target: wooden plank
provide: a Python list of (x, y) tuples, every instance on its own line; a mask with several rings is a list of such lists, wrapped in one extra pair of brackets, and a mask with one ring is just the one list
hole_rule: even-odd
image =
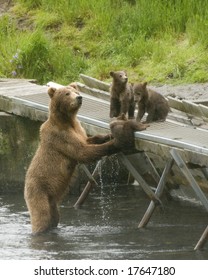
[(203, 118), (204, 116), (207, 120), (208, 118), (208, 107), (202, 104), (200, 104), (198, 105), (203, 115)]
[(168, 99), (169, 106), (180, 111), (185, 112), (185, 109), (182, 101), (172, 97), (169, 96), (167, 97)]
[(192, 123), (190, 118), (189, 118), (185, 112), (180, 111), (180, 112), (177, 110), (171, 107), (171, 111), (168, 115), (167, 120), (171, 120), (179, 123), (180, 124), (184, 125), (188, 125), (192, 126)]
[(198, 99), (190, 100), (190, 101), (199, 105), (202, 104), (200, 105), (208, 106), (208, 99), (200, 99), (202, 98)]
[(110, 101), (110, 94), (108, 92), (94, 88), (91, 88), (83, 84), (79, 83), (77, 83), (77, 84), (79, 91), (90, 95), (107, 101)]
[(21, 83), (19, 84), (26, 83), (35, 83), (38, 81), (34, 79), (22, 79), (22, 78), (20, 79), (16, 78), (18, 79), (8, 78), (0, 78), (0, 85), (4, 83), (4, 84), (8, 83), (6, 84), (16, 84)]
[(208, 118), (208, 107), (204, 105), (200, 104), (197, 103), (192, 101), (186, 100), (179, 100), (175, 98), (173, 98), (168, 96), (168, 102), (170, 106), (170, 107), (183, 112), (187, 114), (187, 115), (191, 115), (202, 118), (204, 117)]
[(88, 87), (99, 89), (104, 91), (109, 92), (110, 84), (107, 83), (91, 77), (83, 74), (80, 74), (80, 77)]
[(42, 106), (37, 104), (37, 107), (34, 106), (34, 104), (31, 104), (30, 106), (26, 104), (20, 100), (10, 98), (2, 96), (0, 96), (0, 110), (4, 111), (5, 112), (14, 114), (20, 116), (30, 118), (31, 120), (44, 121), (47, 119), (48, 115), (48, 108), (45, 107), (47, 106)]
[(203, 114), (198, 104), (193, 103), (187, 100), (183, 100), (182, 102), (184, 106), (185, 112), (190, 115), (193, 115), (198, 117), (202, 117), (203, 115)]
[(41, 93), (46, 94), (47, 92), (47, 88), (41, 87), (31, 87), (26, 86), (24, 87), (20, 87), (14, 88), (16, 89), (10, 88), (0, 89), (0, 95), (11, 97), (17, 97), (35, 94), (39, 94)]

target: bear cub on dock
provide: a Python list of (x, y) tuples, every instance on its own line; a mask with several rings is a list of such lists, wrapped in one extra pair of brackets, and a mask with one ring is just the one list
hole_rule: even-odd
[(128, 112), (128, 117), (129, 119), (134, 118), (135, 103), (133, 94), (132, 87), (128, 82), (128, 78), (126, 72), (124, 71), (118, 71), (114, 72), (112, 71), (111, 70), (110, 75), (113, 79), (110, 89), (110, 116), (111, 118), (120, 116), (123, 112), (126, 115)]
[(110, 135), (97, 135), (89, 138), (77, 118), (77, 113), (82, 104), (82, 98), (74, 87), (64, 87), (59, 89), (51, 88), (47, 89), (50, 97), (49, 116), (48, 120), (40, 127), (40, 143), (36, 152), (26, 173), (24, 195), (30, 215), (33, 233), (39, 233), (44, 232), (52, 228), (57, 227), (59, 220), (59, 216), (58, 205), (69, 188), (69, 184), (76, 167), (77, 163), (87, 163), (99, 159), (103, 156), (110, 155), (120, 151), (116, 146), (115, 140), (110, 140)]
[(128, 120), (123, 112), (117, 119), (113, 120), (110, 124), (110, 128), (113, 138), (115, 138), (115, 145), (123, 150), (126, 150), (134, 148), (134, 143), (135, 141), (134, 136), (134, 132), (144, 130), (151, 125), (138, 122), (135, 120)]
[(147, 111), (148, 115), (146, 121), (147, 123), (157, 121), (165, 121), (167, 116), (170, 109), (168, 102), (165, 98), (165, 97), (160, 94), (157, 92), (147, 88), (147, 82), (143, 82), (145, 83), (135, 83), (133, 86), (133, 91), (135, 100), (138, 104), (138, 112), (136, 120), (140, 122), (142, 118)]

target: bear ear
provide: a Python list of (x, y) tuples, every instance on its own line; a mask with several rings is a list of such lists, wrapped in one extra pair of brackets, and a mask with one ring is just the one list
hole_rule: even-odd
[(127, 121), (126, 115), (123, 113), (121, 115), (121, 120)]
[(112, 77), (114, 76), (114, 72), (112, 70), (110, 73), (111, 78)]
[(51, 99), (53, 97), (56, 90), (56, 88), (50, 87), (49, 86), (48, 93), (48, 94), (50, 97)]
[(77, 90), (78, 90), (78, 87), (76, 82), (73, 82), (68, 85), (68, 86), (73, 88)]
[(146, 88), (147, 84), (147, 82), (144, 82), (143, 84), (143, 88)]

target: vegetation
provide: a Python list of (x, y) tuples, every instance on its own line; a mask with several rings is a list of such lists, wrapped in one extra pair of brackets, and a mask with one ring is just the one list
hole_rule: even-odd
[(183, 83), (208, 82), (208, 0), (121, 0), (16, 0), (8, 12), (0, 17), (0, 77), (20, 77), (37, 79), (39, 83), (45, 83), (50, 80), (65, 84), (78, 79), (81, 72), (103, 80), (110, 80), (109, 71), (126, 69), (131, 81), (147, 80), (152, 83)]

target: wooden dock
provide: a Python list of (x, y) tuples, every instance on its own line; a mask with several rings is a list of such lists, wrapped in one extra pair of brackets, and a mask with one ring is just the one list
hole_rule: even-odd
[[(158, 159), (157, 163), (153, 163), (158, 169), (164, 168), (163, 163), (171, 156), (170, 152), (172, 148), (176, 150), (182, 155), (184, 161), (193, 167), (201, 167), (204, 171), (208, 164), (208, 129), (198, 128), (190, 124), (188, 118), (181, 121), (181, 118), (178, 114), (179, 122), (176, 117), (170, 116), (166, 122), (160, 123), (154, 123), (145, 131), (135, 133), (135, 140), (137, 151), (144, 151), (152, 158)], [(29, 118), (32, 120), (45, 121), (48, 116), (49, 97), (47, 93), (48, 85), (43, 86), (35, 84), (34, 81), (13, 79), (0, 79), (0, 110), (20, 116)], [(83, 99), (83, 104), (79, 112), (79, 118), (89, 135), (93, 135), (99, 133), (109, 133), (109, 93), (106, 91), (110, 88), (108, 84), (86, 76), (82, 75), (85, 84), (78, 83), (79, 88), (82, 93)], [(207, 181), (202, 187), (208, 190)], [(56, 84), (51, 84), (57, 86)]]
[[(192, 189), (196, 198), (208, 212), (208, 201), (207, 197), (208, 189), (208, 132), (206, 122), (208, 119), (208, 107), (202, 104), (194, 104), (190, 102), (180, 102), (171, 99), (170, 103), (176, 110), (181, 109), (176, 106), (183, 106), (183, 114), (178, 114), (174, 111), (164, 123), (154, 123), (145, 131), (135, 132), (135, 142), (138, 153), (135, 155), (119, 155), (119, 159), (130, 172), (144, 190), (150, 197), (152, 205), (145, 215), (139, 226), (146, 225), (151, 216), (153, 211), (163, 192), (165, 186), (168, 181), (172, 181), (174, 185), (180, 185), (184, 179), (187, 189)], [(7, 79), (0, 79), (0, 110), (9, 113), (28, 118), (32, 120), (45, 121), (48, 116), (48, 112), (49, 98), (47, 92), (48, 85), (43, 86), (35, 84), (34, 81), (27, 80)], [(94, 135), (98, 133), (109, 133), (109, 84), (97, 80), (81, 74), (84, 83), (77, 83), (83, 97), (83, 103), (78, 116), (82, 124), (89, 135)], [(155, 183), (156, 190), (155, 193), (142, 177), (145, 172), (152, 176)], [(195, 127), (192, 121), (194, 117), (203, 119), (203, 126)], [(185, 111), (187, 106), (189, 107), (189, 112)], [(58, 87), (60, 85), (49, 83)], [(190, 114), (194, 115), (190, 119)], [(147, 167), (144, 172), (144, 167)]]
[[(208, 166), (208, 129), (198, 128), (192, 125), (178, 121), (170, 117), (165, 123), (154, 123), (145, 131), (135, 133), (136, 149), (156, 154), (165, 158), (169, 157), (168, 151), (173, 148), (183, 153), (185, 157), (184, 160), (187, 162), (204, 167)], [(47, 120), (48, 112), (49, 98), (47, 92), (47, 86), (38, 85), (28, 80), (5, 79), (0, 79), (0, 110), (6, 112), (36, 120), (43, 121)], [(86, 89), (87, 85), (78, 84), (83, 94), (83, 104), (79, 112), (79, 118), (86, 129), (88, 134), (103, 133), (109, 132), (109, 124), (110, 120), (109, 115), (109, 95), (105, 90), (95, 89), (95, 95), (90, 94)], [(107, 89), (108, 85), (104, 83), (103, 89)], [(91, 86), (93, 86), (92, 81), (91, 82)]]

